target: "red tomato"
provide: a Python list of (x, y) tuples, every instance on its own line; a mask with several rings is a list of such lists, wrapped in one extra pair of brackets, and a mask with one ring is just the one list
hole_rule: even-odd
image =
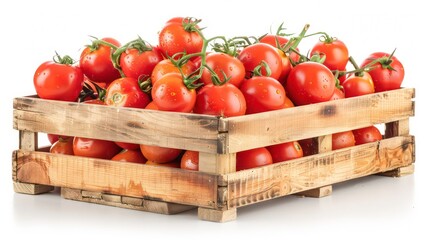
[(294, 142), (290, 142), (269, 146), (268, 145), (267, 149), (270, 153), (272, 157), (273, 163), (276, 163), (290, 160), (298, 158), (303, 157), (303, 151), (300, 145), (297, 141), (292, 141)]
[(68, 136), (62, 136), (54, 134), (47, 134), (47, 137), (50, 143), (53, 144), (59, 140), (59, 138), (67, 139), (68, 138), (72, 138)]
[(153, 101), (152, 101), (144, 108), (146, 109), (155, 110), (159, 110), (159, 109)]
[(246, 114), (246, 101), (244, 96), (242, 92), (235, 86), (229, 83), (227, 83), (220, 86), (218, 86), (211, 84), (206, 85), (198, 92), (194, 109), (194, 113), (222, 116), (226, 117), (239, 116)]
[(275, 79), (270, 77), (260, 76), (256, 76), (244, 81), (240, 88), (245, 98), (247, 107), (246, 114), (250, 114), (281, 109), (284, 108), (286, 99), (286, 94), (283, 86)]
[(394, 56), (389, 55), (391, 54), (381, 52), (377, 52), (372, 54), (365, 59), (361, 65), (361, 67), (367, 66), (370, 63), (376, 59), (379, 61), (370, 67), (372, 69), (368, 72), (371, 76), (374, 83), (375, 92), (387, 91), (389, 90), (400, 89), (401, 85), (404, 78), (404, 69), (402, 63)]
[(287, 57), (283, 51), (279, 50), (279, 55), (281, 56), (282, 62), (282, 70), (281, 75), (280, 75), (278, 80), (282, 85), (285, 84), (286, 81), (290, 72), (292, 69), (293, 68), (291, 63), (289, 57)]
[[(120, 72), (115, 68), (111, 59), (111, 55), (112, 49), (111, 47), (102, 43), (97, 43), (97, 40), (94, 40), (92, 45), (85, 48), (82, 52), (80, 58), (80, 66), (83, 72), (91, 81), (109, 83), (116, 79), (121, 78)], [(102, 40), (111, 44), (119, 48), (120, 43), (116, 40), (112, 38), (102, 38)]]
[(292, 101), (286, 96), (285, 101), (285, 103), (282, 108), (285, 109), (285, 108), (289, 108), (294, 107), (294, 105)]
[(183, 79), (181, 75), (176, 73), (171, 73), (166, 75), (165, 75), (154, 84), (152, 88), (152, 96), (153, 100), (158, 108), (163, 111), (184, 112), (191, 112), (194, 107), (196, 100), (196, 93), (195, 89), (189, 89), (185, 84)]
[(73, 60), (70, 57), (67, 56), (60, 58), (58, 62), (48, 61), (40, 65), (35, 72), (33, 80), (35, 89), (39, 97), (45, 99), (68, 101), (76, 101), (83, 87), (84, 76), (80, 68), (71, 65)]
[(186, 150), (181, 159), (180, 168), (189, 170), (198, 171), (199, 167), (199, 152), (193, 151), (188, 150), (187, 152)]
[(177, 160), (173, 160), (175, 161), (163, 163), (159, 163), (151, 161), (147, 161), (146, 164), (147, 165), (151, 165), (164, 167), (179, 168), (180, 168), (180, 166), (181, 162)]
[(115, 142), (118, 146), (124, 149), (129, 150), (134, 150), (139, 149), (139, 144), (128, 143), (124, 142)]
[(331, 98), (330, 100), (334, 100), (343, 99), (345, 98), (345, 94), (344, 93), (341, 89), (337, 88), (335, 88), (334, 93)]
[[(261, 43), (265, 43), (277, 48), (281, 49), (290, 41), (286, 38), (281, 36), (268, 34), (263, 37), (260, 40)], [(300, 55), (294, 52), (291, 52), (288, 57), (293, 61), (295, 62), (299, 62), (300, 56)], [(299, 49), (295, 49), (298, 51), (299, 53)]]
[(109, 86), (106, 91), (105, 100), (106, 105), (119, 107), (123, 107), (144, 108), (150, 102), (150, 98), (148, 94), (147, 94), (141, 90), (137, 80), (133, 78), (120, 78), (112, 82)]
[(355, 145), (355, 139), (352, 131), (344, 131), (346, 132), (341, 132), (333, 134), (332, 135), (332, 150), (335, 150), (343, 148), (350, 147)]
[(121, 54), (120, 59), (120, 66), (125, 76), (137, 79), (141, 79), (143, 77), (147, 76), (147, 77), (151, 76), (152, 72), (154, 68), (159, 62), (163, 60), (161, 53), (158, 49), (146, 46), (147, 47), (143, 49), (135, 48), (128, 48)]
[(354, 75), (352, 75), (346, 79), (342, 84), (346, 98), (364, 95), (374, 93), (375, 91), (373, 82), (370, 76), (362, 76), (362, 77)]
[(311, 56), (317, 53), (322, 57), (325, 56), (325, 60), (322, 64), (326, 66), (331, 70), (340, 70), (345, 69), (348, 62), (349, 55), (347, 46), (340, 40), (336, 39), (325, 39), (324, 41), (320, 40), (315, 45), (312, 49), (310, 53)]
[[(154, 85), (157, 80), (161, 78), (163, 76), (169, 73), (180, 73), (180, 72), (179, 68), (172, 63), (170, 59), (164, 59), (157, 64), (153, 70), (151, 76), (152, 85)], [(197, 69), (192, 61), (188, 61), (181, 67), (182, 73), (186, 76), (190, 75), (192, 73)]]
[(165, 163), (173, 161), (182, 153), (182, 150), (178, 149), (169, 148), (154, 146), (145, 145), (141, 144), (140, 149), (145, 158), (149, 161), (151, 161), (157, 163)]
[(102, 140), (85, 138), (81, 137), (74, 137), (73, 144), (73, 151), (76, 156), (81, 156), (86, 157), (106, 159), (110, 159), (114, 156), (121, 151), (121, 148), (111, 141)]
[(293, 68), (289, 74), (288, 78), (286, 82), (286, 90), (289, 98), (293, 101), (295, 105), (303, 105), (327, 101), (331, 99), (332, 95), (334, 94), (335, 86), (336, 82), (335, 77), (329, 69), (325, 66), (319, 63), (313, 62), (305, 62), (297, 65)]
[[(238, 88), (244, 79), (245, 75), (245, 69), (243, 63), (238, 59), (224, 53), (212, 53), (206, 56), (206, 63), (208, 67), (216, 73), (222, 83), (225, 81), (225, 76), (228, 80), (229, 78), (228, 83), (235, 85)], [(212, 83), (212, 75), (207, 68), (205, 68), (202, 75), (201, 80), (205, 85)]]
[[(196, 23), (189, 19), (187, 19), (180, 21), (180, 18), (176, 18), (169, 20), (159, 33), (159, 45), (163, 52), (165, 56), (171, 57), (177, 53), (184, 53), (189, 54), (201, 52), (203, 45), (203, 39), (201, 35), (197, 32), (198, 26), (190, 27)], [(180, 54), (176, 57), (179, 57), (184, 54)]]
[(74, 155), (73, 148), (73, 138), (71, 137), (67, 137), (65, 138), (59, 137), (57, 141), (52, 145), (50, 149), (50, 153), (64, 154), (69, 155)]
[[(246, 78), (252, 78), (254, 69), (258, 66), (264, 61), (268, 66), (271, 72), (269, 76), (275, 79), (279, 79), (282, 72), (282, 59), (277, 49), (270, 45), (263, 43), (258, 43), (248, 46), (242, 50), (238, 56), (238, 58), (243, 64), (245, 68), (246, 72)], [(268, 76), (267, 72), (265, 67), (261, 67), (261, 74), (264, 76)]]
[(359, 145), (372, 142), (378, 141), (382, 140), (382, 136), (379, 130), (375, 126), (371, 126), (369, 127), (358, 129), (353, 130), (354, 138), (355, 136), (356, 145)]
[(126, 162), (139, 163), (143, 164), (147, 162), (147, 160), (142, 154), (140, 150), (133, 150), (125, 149), (114, 156), (111, 160), (116, 161)]
[(263, 147), (264, 148), (258, 148), (240, 152), (237, 152), (236, 157), (236, 171), (258, 167), (268, 165), (273, 163), (271, 154), (270, 153), (267, 149)]

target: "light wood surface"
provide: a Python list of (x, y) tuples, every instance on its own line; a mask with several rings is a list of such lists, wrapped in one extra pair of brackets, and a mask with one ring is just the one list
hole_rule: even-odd
[(318, 188), (312, 189), (305, 191), (296, 193), (295, 195), (304, 197), (319, 198), (325, 197), (331, 195), (333, 190), (332, 187), (332, 185), (327, 185), (329, 186), (325, 186)]

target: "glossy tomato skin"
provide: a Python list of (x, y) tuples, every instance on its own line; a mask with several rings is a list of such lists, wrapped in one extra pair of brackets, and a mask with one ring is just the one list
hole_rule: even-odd
[[(89, 46), (84, 49), (81, 54), (79, 64), (83, 72), (91, 81), (109, 84), (112, 81), (121, 77), (120, 73), (114, 66), (111, 60), (111, 47), (103, 44), (99, 44), (96, 46)], [(110, 43), (118, 47), (121, 45), (116, 39), (110, 38), (102, 38), (102, 40)]]
[(169, 148), (156, 146), (145, 145), (141, 144), (140, 146), (140, 150), (145, 158), (149, 161), (157, 163), (165, 163), (173, 161), (182, 153), (182, 150), (178, 149)]
[(137, 49), (133, 48), (128, 48), (125, 52), (121, 54), (120, 61), (120, 65), (123, 72), (125, 76), (137, 79), (141, 79), (145, 77), (150, 77), (154, 68), (159, 62), (163, 60), (161, 53), (157, 48), (153, 48), (147, 51), (141, 52)]
[(325, 66), (319, 63), (313, 62), (305, 62), (297, 65), (293, 68), (289, 74), (288, 78), (286, 82), (286, 90), (289, 98), (293, 101), (295, 105), (303, 105), (327, 101), (331, 99), (332, 95), (334, 94), (335, 86), (336, 81), (334, 76), (330, 70)]
[(347, 46), (340, 40), (335, 39), (331, 42), (318, 41), (312, 49), (310, 53), (311, 56), (317, 53), (321, 56), (325, 56), (326, 57), (323, 65), (327, 66), (331, 70), (340, 70), (345, 69), (348, 62), (349, 55)]
[(370, 76), (366, 76), (360, 77), (361, 76), (352, 75), (344, 81), (342, 85), (344, 90), (344, 93), (346, 98), (359, 96), (364, 95), (371, 94), (375, 92), (373, 82)]
[[(179, 68), (172, 63), (170, 59), (165, 59), (161, 61), (154, 67), (151, 76), (152, 85), (154, 85), (158, 79), (169, 73), (180, 73), (180, 72)], [(195, 65), (192, 61), (188, 61), (180, 68), (182, 72), (185, 76), (187, 76), (194, 72), (196, 70), (196, 66)]]
[[(405, 74), (404, 68), (401, 62), (394, 56), (392, 56), (389, 64), (388, 59), (390, 54), (382, 52), (375, 52), (366, 58), (361, 65), (362, 68), (370, 63), (375, 59), (383, 58), (386, 63), (385, 65), (378, 63), (372, 66), (369, 72), (371, 76), (374, 83), (375, 92), (379, 92), (391, 90), (398, 89), (400, 88)], [(388, 68), (389, 65), (391, 69)]]
[(133, 78), (120, 78), (112, 82), (106, 90), (105, 103), (110, 106), (122, 107), (145, 108), (150, 101), (150, 96), (141, 90), (137, 80)]
[(112, 158), (111, 160), (116, 161), (127, 162), (145, 164), (147, 161), (148, 160), (144, 157), (139, 149), (135, 150), (124, 149), (113, 157)]
[(57, 141), (52, 145), (50, 149), (50, 153), (63, 154), (70, 155), (74, 155), (73, 148), (73, 139), (72, 137), (68, 137), (62, 138), (64, 137), (59, 137)]
[[(245, 75), (245, 70), (244, 66), (242, 62), (236, 58), (231, 56), (224, 53), (212, 53), (206, 56), (206, 62), (207, 66), (215, 72), (219, 78), (221, 82), (225, 82), (225, 75), (228, 80), (228, 83), (235, 85), (238, 88), (244, 79)], [(212, 76), (208, 69), (204, 68), (201, 80), (201, 82), (207, 85), (212, 83)]]
[(81, 137), (74, 137), (73, 142), (73, 151), (76, 156), (81, 156), (86, 157), (106, 159), (110, 159), (114, 156), (121, 151), (121, 148), (111, 141), (85, 138)]
[[(290, 40), (282, 36), (268, 34), (263, 37), (260, 40), (261, 43), (265, 43), (277, 48), (282, 47), (284, 47), (289, 41)], [(294, 62), (298, 62), (300, 58), (299, 54), (295, 53), (296, 52), (291, 52), (288, 57), (294, 61)], [(295, 49), (298, 51), (299, 53), (299, 49)], [(279, 43), (280, 45), (280, 46), (278, 45)]]
[(335, 88), (334, 93), (331, 98), (330, 100), (333, 101), (331, 100), (335, 100), (344, 99), (345, 98), (345, 94), (344, 93), (341, 89), (337, 88)]
[(240, 88), (245, 98), (246, 102), (246, 114), (250, 114), (281, 109), (285, 107), (286, 98), (286, 93), (284, 87), (276, 79), (269, 77), (261, 76), (257, 76), (244, 81), (241, 85)]
[[(250, 78), (254, 75), (253, 73), (254, 69), (264, 61), (269, 67), (271, 71), (270, 77), (278, 80), (282, 72), (282, 60), (277, 49), (269, 44), (261, 43), (257, 43), (246, 47), (239, 53), (238, 58), (243, 64), (245, 68), (246, 72), (246, 78)], [(261, 69), (261, 76), (269, 76), (264, 66)]]
[(52, 61), (48, 61), (40, 65), (35, 72), (33, 80), (35, 89), (37, 94), (40, 98), (53, 100), (68, 101), (76, 101), (83, 87), (84, 76), (80, 68), (73, 66), (64, 64), (56, 63)]
[(244, 151), (240, 152), (237, 152), (236, 157), (236, 171), (237, 171), (258, 167), (268, 165), (273, 163), (271, 154), (270, 153), (267, 149), (263, 147), (264, 148), (258, 148)]
[(134, 150), (139, 149), (139, 144), (128, 143), (124, 142), (115, 142), (118, 146), (124, 149), (129, 150)]
[(303, 157), (303, 151), (300, 145), (297, 141), (292, 141), (294, 142), (289, 142), (270, 146), (266, 147), (267, 149), (270, 153), (272, 157), (273, 163), (276, 163), (290, 160), (298, 158)]
[(158, 80), (153, 86), (151, 91), (153, 100), (156, 105), (162, 111), (185, 112), (191, 112), (195, 105), (196, 99), (196, 93), (195, 89), (189, 89), (185, 86), (184, 81), (181, 75), (176, 73), (171, 73), (165, 75)]
[(382, 140), (382, 136), (379, 130), (374, 126), (370, 126), (365, 128), (357, 129), (353, 130), (354, 138), (355, 136), (356, 145), (359, 145), (372, 142), (378, 141)]
[(218, 86), (211, 84), (206, 85), (198, 92), (194, 109), (194, 113), (204, 114), (227, 117), (240, 116), (246, 114), (246, 101), (244, 96), (242, 92), (235, 86), (229, 83), (228, 83)]
[(344, 132), (336, 133), (332, 134), (332, 150), (335, 150), (348, 147), (355, 146), (355, 139), (352, 131), (346, 131)]
[(188, 150), (186, 150), (181, 159), (180, 168), (189, 170), (198, 171), (199, 167), (199, 152)]

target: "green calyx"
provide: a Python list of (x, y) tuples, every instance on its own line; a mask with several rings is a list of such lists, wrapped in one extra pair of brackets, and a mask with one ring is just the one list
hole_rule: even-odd
[(56, 52), (55, 51), (55, 55), (53, 57), (53, 61), (56, 63), (67, 65), (71, 65), (75, 63), (75, 60), (68, 55), (66, 55), (62, 57)]

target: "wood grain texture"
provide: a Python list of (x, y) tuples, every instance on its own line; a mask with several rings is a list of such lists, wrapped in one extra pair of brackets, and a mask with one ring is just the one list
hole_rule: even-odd
[(66, 199), (72, 200), (92, 203), (129, 209), (149, 212), (163, 214), (175, 214), (196, 208), (193, 206), (170, 203), (143, 199), (110, 194), (104, 193), (84, 191), (77, 189), (65, 188), (61, 188), (61, 196)]
[(414, 161), (414, 139), (411, 135), (407, 137), (396, 137), (376, 142), (338, 150), (307, 157), (299, 159), (258, 168), (246, 170), (223, 176), (228, 183), (228, 208), (233, 208), (243, 206), (262, 201), (328, 185), (381, 172), (387, 171), (412, 164)]
[(37, 132), (27, 131), (19, 131), (19, 149), (27, 150), (32, 151), (36, 151), (34, 150), (38, 149), (38, 134)]
[(156, 111), (131, 108), (119, 108), (88, 104), (83, 104), (26, 97), (14, 98), (14, 129), (36, 132), (44, 132), (72, 136), (77, 136), (93, 138), (101, 138), (108, 140), (137, 143), (182, 149), (186, 149), (214, 153), (221, 153), (225, 151), (225, 141), (219, 134), (219, 128), (223, 129), (224, 125), (219, 123), (219, 118), (214, 116)]
[(354, 98), (342, 99), (337, 101), (333, 101), (262, 113), (230, 118), (226, 119), (228, 122), (228, 153), (236, 152), (269, 145), (327, 135), (337, 132), (341, 132), (364, 127), (380, 123), (392, 122), (410, 117), (414, 114), (414, 105), (412, 99), (414, 96), (414, 89), (405, 88), (397, 90), (367, 95)]
[[(86, 191), (100, 193), (107, 193), (117, 195), (142, 198), (146, 200), (151, 200), (165, 202), (173, 202), (187, 205), (202, 206), (208, 208), (217, 208), (217, 175), (206, 173), (163, 167), (112, 161), (55, 154), (17, 150), (13, 173), (13, 179), (18, 182), (24, 182), (28, 183), (70, 188), (79, 189)], [(98, 196), (93, 196), (93, 198), (98, 198)]]
[(411, 165), (394, 169), (394, 170), (389, 171), (380, 173), (378, 174), (377, 175), (389, 177), (401, 177), (406, 176), (412, 174), (413, 174), (415, 169), (414, 164), (411, 164)]
[(328, 196), (332, 194), (332, 185), (327, 185), (329, 186), (325, 186), (318, 188), (312, 189), (305, 191), (296, 193), (295, 195), (303, 197), (318, 198), (320, 198)]
[(235, 208), (227, 210), (219, 210), (202, 208), (198, 208), (198, 218), (201, 220), (216, 222), (226, 222), (235, 220), (237, 217), (237, 209)]
[(17, 193), (21, 193), (26, 194), (35, 195), (49, 192), (54, 190), (54, 187), (45, 185), (33, 184), (17, 182), (13, 182), (14, 191)]

